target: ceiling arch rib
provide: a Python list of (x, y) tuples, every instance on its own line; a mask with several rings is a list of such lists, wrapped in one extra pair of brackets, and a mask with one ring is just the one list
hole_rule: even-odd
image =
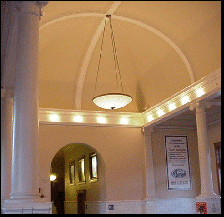
[[(92, 54), (97, 43), (104, 28), (105, 19), (109, 19), (104, 15), (104, 17), (97, 29), (92, 39), (89, 47), (86, 54), (83, 62), (78, 80), (76, 92), (76, 109), (81, 110), (81, 99), (83, 86), (85, 79), (86, 72), (91, 58)], [(107, 12), (106, 14), (110, 14), (112, 15), (117, 9), (121, 3), (120, 1), (115, 1), (111, 7)]]
[[(103, 19), (97, 29), (91, 41), (83, 62), (77, 83), (76, 96), (75, 106), (77, 110), (81, 110), (81, 99), (83, 86), (85, 79), (85, 77), (89, 62), (90, 62), (91, 56), (103, 30), (104, 23), (106, 18), (105, 14), (93, 13), (84, 13), (80, 14), (75, 14), (61, 17), (47, 23), (40, 27), (40, 31), (43, 28), (47, 27), (47, 26), (56, 22), (60, 22), (60, 21), (77, 17), (85, 17), (89, 16), (98, 17), (102, 17)], [(177, 53), (180, 57), (186, 67), (187, 70), (191, 81), (191, 84), (195, 82), (194, 74), (189, 62), (184, 54), (180, 48), (168, 37), (164, 34), (153, 27), (140, 21), (129, 18), (122, 16), (113, 15), (113, 18), (119, 20), (131, 23), (135, 25), (137, 25), (146, 29), (152, 32), (168, 43)], [(113, 14), (122, 2), (115, 2), (111, 7), (106, 14)]]

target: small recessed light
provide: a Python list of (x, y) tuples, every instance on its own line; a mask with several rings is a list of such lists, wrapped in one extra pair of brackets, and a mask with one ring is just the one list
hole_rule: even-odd
[(175, 110), (177, 107), (175, 103), (171, 103), (167, 106), (169, 107), (169, 111)]
[(59, 115), (55, 114), (51, 114), (49, 117), (50, 121), (53, 122), (59, 122)]
[(150, 122), (155, 119), (153, 117), (152, 115), (148, 115), (147, 118), (148, 122)]
[(161, 109), (157, 111), (158, 116), (160, 117), (165, 114), (163, 110), (161, 110)]
[(124, 117), (120, 119), (120, 124), (126, 125), (129, 124), (129, 119), (125, 117)]
[(187, 103), (190, 102), (189, 96), (183, 96), (181, 99), (182, 106), (183, 105)]
[(79, 115), (75, 115), (77, 116), (73, 116), (73, 121), (76, 122), (80, 122), (78, 123), (83, 122), (83, 117)]
[(202, 88), (200, 88), (196, 90), (196, 93), (197, 97), (200, 97), (204, 95), (205, 93), (204, 89)]
[(97, 117), (97, 122), (103, 124), (105, 124), (107, 121), (108, 120), (104, 117)]

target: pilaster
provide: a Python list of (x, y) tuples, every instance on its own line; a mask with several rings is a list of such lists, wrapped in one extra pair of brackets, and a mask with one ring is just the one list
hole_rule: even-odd
[(196, 204), (200, 203), (205, 204), (204, 209), (208, 211), (207, 212), (208, 214), (217, 213), (221, 213), (221, 211), (220, 196), (215, 194), (213, 190), (212, 170), (211, 167), (211, 159), (209, 143), (207, 128), (206, 119), (206, 103), (202, 102), (199, 102), (194, 105), (194, 107), (196, 111), (196, 117), (197, 133), (198, 141), (199, 163), (200, 168), (201, 188), (201, 194), (197, 197), (196, 198)]
[(152, 143), (152, 137), (153, 129), (152, 127), (150, 128), (142, 128), (145, 130), (143, 130), (145, 142), (145, 183), (146, 187), (145, 206), (146, 206), (145, 211), (147, 213), (155, 213), (157, 212), (155, 208), (156, 206), (157, 208), (157, 200), (155, 190), (154, 170), (153, 162)]

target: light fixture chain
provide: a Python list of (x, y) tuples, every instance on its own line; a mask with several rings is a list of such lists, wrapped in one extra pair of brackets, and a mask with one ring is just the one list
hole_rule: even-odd
[(119, 91), (119, 83), (118, 78), (117, 67), (118, 69), (116, 58), (116, 50), (114, 42), (114, 37), (112, 27), (111, 20), (110, 18), (110, 22), (111, 34), (111, 39), (113, 52), (115, 67), (115, 71), (116, 77), (117, 87)]
[(106, 24), (106, 20), (105, 18), (105, 23), (103, 33), (101, 45), (100, 55), (98, 65), (96, 79), (94, 91), (94, 95), (95, 97), (95, 93), (96, 91), (97, 85), (99, 74), (100, 66), (101, 62), (102, 54), (103, 45), (105, 32)]
[[(121, 85), (122, 91), (123, 92), (124, 92), (123, 89), (123, 83), (121, 77), (120, 69), (118, 60), (117, 55), (115, 42), (113, 30), (112, 26), (111, 17), (111, 16), (109, 17), (110, 21), (111, 34), (112, 44), (114, 56), (115, 65), (116, 78), (117, 82), (117, 86), (119, 86), (118, 82), (117, 73), (117, 72), (118, 71), (120, 78)], [(116, 67), (117, 69), (116, 71)]]

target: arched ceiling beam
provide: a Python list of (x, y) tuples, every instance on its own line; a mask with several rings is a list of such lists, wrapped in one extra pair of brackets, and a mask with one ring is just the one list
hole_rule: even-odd
[[(121, 3), (120, 1), (115, 1), (113, 5), (111, 7), (106, 14), (92, 13), (72, 14), (74, 15), (63, 16), (47, 23), (40, 27), (40, 31), (43, 28), (47, 27), (49, 25), (60, 21), (77, 17), (86, 17), (90, 16), (95, 17), (102, 17), (103, 19), (97, 29), (91, 41), (88, 49), (85, 56), (81, 69), (77, 83), (76, 94), (76, 102), (75, 100), (76, 105), (75, 105), (77, 110), (81, 110), (81, 101), (82, 91), (88, 66), (91, 59), (92, 54), (97, 43), (103, 30), (105, 19), (107, 19), (105, 15), (107, 14), (111, 14), (112, 15), (114, 13)], [(131, 23), (135, 25), (137, 25), (146, 29), (152, 32), (168, 43), (177, 53), (179, 55), (186, 67), (189, 75), (190, 76), (191, 84), (195, 82), (193, 71), (186, 57), (180, 48), (169, 38), (164, 34), (158, 30), (151, 26), (142, 22), (129, 18), (122, 16), (113, 15), (113, 19), (115, 19)]]

